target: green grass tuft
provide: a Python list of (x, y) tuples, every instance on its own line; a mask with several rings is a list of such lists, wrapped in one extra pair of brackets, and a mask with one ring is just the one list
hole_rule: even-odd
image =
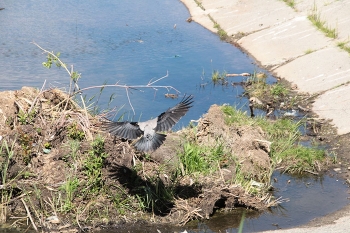
[(314, 5), (314, 7), (310, 15), (308, 15), (308, 19), (315, 25), (317, 29), (323, 32), (326, 36), (334, 39), (338, 37), (338, 33), (337, 29), (331, 27), (327, 25), (326, 21), (322, 20), (321, 17), (321, 16), (317, 9), (316, 5)]

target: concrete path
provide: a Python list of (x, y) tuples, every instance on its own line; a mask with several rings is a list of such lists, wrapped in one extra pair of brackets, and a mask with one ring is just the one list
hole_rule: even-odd
[[(273, 72), (275, 76), (283, 78), (297, 85), (299, 91), (319, 95), (313, 105), (313, 111), (317, 113), (320, 118), (331, 119), (339, 134), (350, 133), (350, 54), (337, 46), (339, 42), (346, 42), (350, 40), (350, 0), (313, 0), (289, 1), (294, 3), (293, 7), (288, 6), (283, 0), (267, 0), (263, 1), (253, 0), (181, 0), (188, 8), (193, 20), (216, 33), (213, 20), (229, 35), (233, 37), (240, 46), (257, 60), (262, 66)], [(294, 233), (299, 232), (315, 233), (330, 232), (350, 232), (350, 207), (346, 207), (342, 210), (314, 221), (304, 227), (285, 230), (275, 230), (270, 232)], [(314, 26), (307, 17), (313, 13), (320, 17), (321, 21), (326, 22), (325, 26), (336, 31), (337, 35), (336, 39), (328, 37)], [(350, 43), (346, 46), (350, 47)]]
[[(331, 119), (333, 124), (337, 127), (339, 134), (345, 134), (350, 132), (349, 116), (350, 112), (350, 60), (350, 54), (336, 45), (340, 42), (350, 41), (350, 0), (316, 0), (310, 1), (306, 0), (296, 1), (293, 9), (283, 1), (273, 0), (259, 1), (253, 0), (181, 0), (189, 9), (193, 20), (201, 24), (213, 32), (217, 32), (210, 17), (230, 36), (234, 37), (239, 45), (256, 59), (262, 66), (273, 72), (275, 76), (283, 78), (297, 85), (299, 91), (319, 95), (313, 106), (313, 111), (317, 113), (320, 118)], [(335, 29), (337, 33), (337, 39), (327, 37), (311, 23), (308, 17), (312, 13), (317, 14), (329, 29)], [(350, 46), (350, 42), (346, 45)]]

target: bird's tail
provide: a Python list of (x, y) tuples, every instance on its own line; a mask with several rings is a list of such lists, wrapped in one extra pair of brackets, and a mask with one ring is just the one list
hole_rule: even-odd
[(162, 145), (166, 138), (166, 135), (164, 134), (155, 133), (152, 139), (147, 139), (147, 138), (143, 136), (135, 143), (135, 148), (136, 146), (137, 150), (145, 152), (150, 152), (154, 151)]

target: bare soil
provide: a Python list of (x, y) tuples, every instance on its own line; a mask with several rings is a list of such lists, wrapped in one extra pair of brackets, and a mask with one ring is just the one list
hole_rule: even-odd
[[(238, 160), (242, 164), (241, 169), (245, 177), (260, 182), (265, 182), (271, 168), (268, 145), (264, 144), (266, 136), (261, 129), (248, 126), (240, 127), (228, 127), (225, 123), (224, 116), (219, 107), (214, 105), (209, 109), (207, 114), (200, 119), (197, 132), (186, 130), (168, 134), (166, 142), (156, 151), (149, 156), (137, 152), (128, 141), (116, 138), (101, 131), (98, 117), (89, 116), (63, 92), (57, 89), (42, 91), (24, 86), (21, 90), (2, 92), (0, 96), (0, 129), (1, 143), (6, 141), (11, 148), (13, 144), (14, 155), (9, 164), (7, 174), (6, 183), (1, 183), (0, 190), (3, 194), (10, 195), (10, 199), (3, 203), (1, 209), (6, 208), (7, 212), (2, 211), (0, 221), (5, 222), (14, 217), (24, 217), (14, 225), (24, 224), (29, 216), (33, 217), (31, 222), (44, 231), (64, 231), (77, 232), (81, 230), (94, 228), (99, 229), (103, 226), (114, 226), (118, 223), (145, 221), (181, 225), (195, 218), (208, 218), (219, 209), (232, 209), (238, 207), (244, 207), (259, 211), (269, 208), (268, 198), (250, 195), (240, 187), (227, 182), (234, 179), (235, 164)], [(218, 172), (210, 176), (196, 178), (185, 176), (175, 182), (171, 177), (178, 164), (178, 153), (186, 140), (195, 140), (206, 145), (214, 144), (220, 141), (229, 151), (237, 156), (237, 160), (228, 160), (218, 166)], [(103, 188), (97, 196), (83, 195), (89, 188), (85, 182), (87, 178), (84, 169), (84, 159), (88, 156), (92, 140), (98, 133), (104, 137), (104, 150), (108, 155), (103, 164), (102, 171)], [(331, 143), (341, 162), (342, 171), (346, 179), (349, 175), (348, 165), (350, 160), (349, 150), (349, 135), (337, 136), (330, 130), (328, 134), (318, 135)], [(58, 211), (66, 194), (61, 188), (72, 174), (82, 181), (79, 186), (72, 201), (75, 207), (68, 213)], [(175, 200), (159, 199), (156, 205), (141, 210), (137, 204), (137, 197), (146, 198), (147, 190), (151, 193), (167, 187), (173, 187)], [(68, 156), (72, 152), (68, 142), (74, 137), (79, 137), (78, 132), (84, 132), (84, 136), (79, 146), (75, 160)], [(134, 200), (122, 213), (115, 198)], [(5, 156), (0, 156), (0, 164), (5, 162)], [(1, 153), (7, 154), (5, 146)]]

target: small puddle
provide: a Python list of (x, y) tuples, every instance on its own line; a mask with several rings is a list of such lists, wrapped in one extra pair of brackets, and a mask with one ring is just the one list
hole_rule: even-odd
[[(294, 227), (305, 224), (316, 217), (320, 217), (336, 211), (349, 204), (349, 200), (348, 187), (342, 179), (337, 179), (334, 173), (331, 173), (319, 176), (310, 175), (298, 176), (291, 176), (275, 171), (272, 176), (272, 183), (275, 189), (273, 193), (276, 198), (281, 198), (285, 200), (279, 206), (270, 208), (271, 210), (259, 213), (255, 211), (247, 211), (244, 226), (244, 232), (254, 232), (267, 230), (284, 229)], [(201, 222), (192, 222), (187, 227), (187, 232), (236, 232), (240, 222), (244, 209), (240, 208), (228, 213), (216, 213), (210, 220)], [(274, 178), (277, 182), (273, 182)]]

